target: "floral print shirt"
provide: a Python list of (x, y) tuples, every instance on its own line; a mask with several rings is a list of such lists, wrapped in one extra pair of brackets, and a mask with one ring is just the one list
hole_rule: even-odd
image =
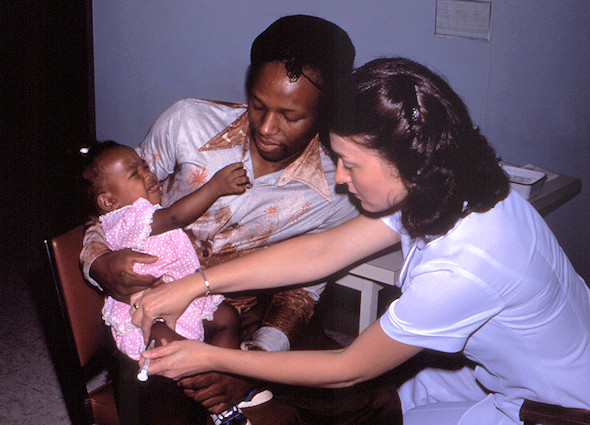
[[(242, 161), (253, 186), (243, 194), (220, 197), (205, 214), (185, 229), (194, 234), (197, 244), (206, 244), (214, 254), (224, 254), (271, 245), (294, 236), (329, 229), (358, 215), (358, 211), (346, 193), (336, 193), (335, 180), (335, 164), (319, 142), (319, 136), (315, 137), (300, 157), (284, 169), (255, 179), (249, 148), (249, 124), (246, 106), (188, 98), (177, 102), (160, 115), (137, 150), (164, 184), (162, 205), (166, 207), (199, 187), (211, 178), (218, 170), (231, 163)], [(308, 287), (311, 297), (317, 300), (324, 286)], [(88, 278), (89, 262), (84, 260), (84, 251), (81, 259)]]

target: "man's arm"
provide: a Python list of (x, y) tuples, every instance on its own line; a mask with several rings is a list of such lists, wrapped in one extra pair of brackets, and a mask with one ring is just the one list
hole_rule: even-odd
[(107, 294), (120, 301), (128, 303), (130, 295), (151, 286), (156, 280), (153, 276), (136, 274), (133, 270), (133, 265), (138, 262), (145, 263), (152, 263), (157, 261), (157, 257), (127, 249), (119, 251), (110, 251), (106, 245), (101, 225), (97, 220), (88, 221), (84, 239), (84, 245), (80, 257), (80, 263), (85, 278), (92, 284), (100, 288)]
[(178, 139), (178, 134), (182, 125), (182, 119), (184, 104), (185, 102), (182, 100), (175, 103), (164, 111), (156, 120), (152, 125), (145, 138), (136, 149), (139, 156), (147, 162), (150, 168), (156, 175), (159, 181), (164, 181), (169, 175), (173, 174), (176, 164), (176, 148), (175, 143)]
[(164, 180), (174, 173), (177, 166), (185, 162), (195, 163), (195, 155), (203, 145), (209, 141), (241, 115), (245, 113), (245, 108), (237, 105), (230, 107), (224, 106), (208, 101), (187, 98), (176, 102), (164, 111), (155, 121), (144, 139), (136, 149), (138, 155), (147, 162), (160, 181)]
[(85, 223), (85, 231), (82, 250), (80, 254), (80, 264), (84, 277), (88, 282), (102, 290), (103, 290), (100, 284), (91, 277), (90, 270), (93, 263), (99, 256), (110, 252), (104, 241), (104, 235), (98, 221), (94, 218)]

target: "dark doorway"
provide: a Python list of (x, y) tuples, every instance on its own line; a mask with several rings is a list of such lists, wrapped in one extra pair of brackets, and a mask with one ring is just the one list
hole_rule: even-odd
[(94, 118), (91, 1), (58, 2), (46, 0), (2, 1), (0, 16), (3, 35), (1, 76), (2, 106), (0, 130), (2, 149), (0, 156), (0, 185), (2, 196), (0, 211), (0, 236), (7, 249), (1, 254), (3, 264), (14, 266), (34, 265), (43, 239), (60, 233), (83, 220), (81, 198), (76, 191), (76, 151), (94, 137)]

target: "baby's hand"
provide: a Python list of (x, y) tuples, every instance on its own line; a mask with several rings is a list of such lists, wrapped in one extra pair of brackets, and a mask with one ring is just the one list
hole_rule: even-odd
[(247, 175), (242, 163), (238, 162), (239, 163), (234, 163), (227, 166), (218, 171), (211, 179), (209, 183), (215, 186), (219, 196), (244, 193), (250, 185), (250, 181)]

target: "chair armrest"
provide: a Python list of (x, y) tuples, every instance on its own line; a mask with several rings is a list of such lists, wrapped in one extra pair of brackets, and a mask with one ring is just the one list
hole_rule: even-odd
[(557, 405), (542, 403), (529, 400), (525, 400), (520, 410), (520, 418), (526, 425), (530, 424), (555, 425), (579, 425), (590, 424), (590, 410), (578, 408), (568, 408)]

